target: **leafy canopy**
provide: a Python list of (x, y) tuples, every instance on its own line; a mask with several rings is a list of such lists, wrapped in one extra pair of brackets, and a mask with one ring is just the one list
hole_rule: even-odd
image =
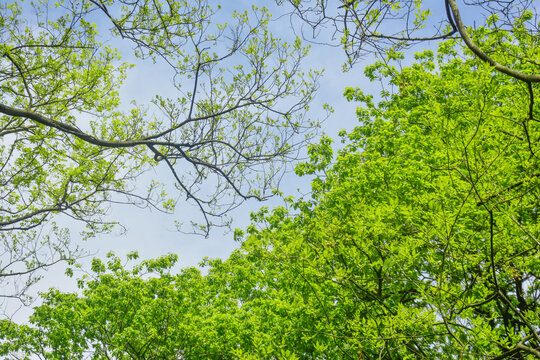
[[(309, 148), (310, 160), (296, 167), (298, 175), (315, 175), (310, 199), (286, 198), (287, 208), (263, 209), (252, 215), (253, 225), (237, 234), (243, 245), (226, 260), (206, 260), (207, 276), (192, 268), (175, 275), (168, 271), (176, 258), (172, 255), (126, 270), (112, 254), (107, 264), (95, 260), (93, 278), (83, 279), (81, 296), (50, 290), (31, 318), (31, 325), (20, 326), (3, 321), (4, 354), (40, 354), (47, 358), (80, 358), (87, 350), (96, 358), (241, 358), (288, 359), (311, 358), (420, 359), (451, 358), (532, 359), (540, 356), (539, 309), (540, 291), (538, 141), (540, 134), (539, 110), (533, 100), (539, 89), (498, 71), (475, 56), (455, 38), (441, 43), (436, 53), (430, 50), (416, 53), (414, 65), (400, 68), (395, 60), (379, 61), (365, 69), (371, 80), (384, 80), (393, 91), (383, 92), (381, 102), (357, 88), (345, 89), (345, 97), (360, 104), (356, 113), (360, 123), (352, 132), (340, 134), (344, 147), (335, 154), (328, 137)], [(538, 63), (535, 39), (516, 31), (504, 36), (517, 55), (510, 58), (512, 67), (525, 74), (533, 73)], [(501, 42), (495, 19), (471, 34), (487, 44)], [(150, 279), (140, 275), (142, 270), (157, 271)], [(529, 21), (532, 14), (525, 12), (519, 21)], [(536, 56), (524, 63), (524, 54)]]
[[(271, 16), (264, 7), (239, 12), (203, 1), (111, 1), (107, 0), (57, 1), (42, 0), (33, 2), (3, 1), (0, 5), (0, 234), (0, 283), (9, 278), (16, 279), (61, 260), (74, 260), (80, 253), (69, 244), (69, 236), (60, 225), (75, 220), (87, 226), (83, 238), (89, 238), (100, 232), (108, 232), (117, 223), (106, 216), (112, 204), (127, 204), (172, 213), (178, 203), (190, 202), (198, 211), (199, 217), (177, 220), (178, 228), (207, 235), (210, 227), (229, 225), (227, 213), (246, 199), (267, 199), (289, 165), (296, 160), (299, 150), (317, 131), (318, 123), (305, 117), (320, 75), (318, 71), (304, 71), (303, 63), (308, 51), (297, 38), (282, 40), (271, 33)], [(126, 78), (133, 74), (131, 61), (151, 70), (136, 86), (158, 88), (155, 96), (146, 103), (123, 104), (119, 95)], [(168, 74), (168, 84), (155, 84), (153, 72)], [(17, 290), (0, 296), (24, 296), (26, 285)], [(154, 176), (142, 176), (152, 168)]]

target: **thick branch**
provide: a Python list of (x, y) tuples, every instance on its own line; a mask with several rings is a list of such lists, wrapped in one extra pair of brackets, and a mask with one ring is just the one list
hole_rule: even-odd
[(520, 342), (516, 347), (519, 349), (534, 355), (539, 358), (540, 358), (540, 351), (537, 349), (536, 349), (529, 347), (526, 346)]
[[(139, 145), (144, 145), (151, 142), (147, 140), (121, 141), (115, 141), (100, 139), (85, 133), (76, 127), (65, 123), (53, 120), (42, 115), (31, 111), (14, 108), (0, 103), (0, 113), (10, 116), (26, 118), (34, 121), (38, 123), (73, 135), (89, 143), (94, 145), (112, 148), (118, 148), (133, 147)], [(158, 142), (152, 142), (153, 144), (160, 145)]]
[(524, 343), (530, 340), (533, 336), (531, 335), (525, 338), (521, 339), (517, 345), (513, 348), (506, 352), (500, 355), (493, 358), (491, 359), (494, 360), (499, 360), (508, 359), (512, 356), (518, 353), (523, 351), (535, 355), (540, 358), (540, 351), (536, 349), (524, 345)]
[(450, 7), (458, 30), (467, 47), (478, 57), (492, 66), (500, 72), (525, 82), (540, 82), (540, 75), (534, 75), (524, 74), (518, 71), (514, 70), (499, 63), (489, 56), (476, 45), (469, 36), (461, 18), (459, 10), (455, 0), (447, 0)]

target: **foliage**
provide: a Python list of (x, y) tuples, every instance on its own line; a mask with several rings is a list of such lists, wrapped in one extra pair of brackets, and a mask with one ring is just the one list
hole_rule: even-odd
[[(46, 358), (80, 358), (86, 350), (97, 358), (165, 358), (362, 359), (429, 359), (442, 358), (531, 359), (540, 357), (540, 288), (538, 139), (540, 135), (539, 110), (530, 97), (539, 91), (475, 58), (457, 40), (442, 42), (437, 52), (420, 51), (413, 66), (400, 68), (390, 61), (379, 61), (365, 70), (373, 80), (385, 79), (396, 91), (383, 93), (379, 103), (359, 89), (348, 88), (344, 96), (361, 104), (356, 111), (360, 123), (352, 132), (342, 134), (343, 148), (335, 155), (328, 137), (309, 148), (310, 160), (296, 167), (299, 175), (316, 175), (310, 199), (285, 198), (288, 208), (264, 209), (252, 215), (253, 225), (236, 235), (244, 241), (228, 260), (207, 260), (208, 275), (189, 268), (174, 276), (167, 272), (175, 258), (171, 256), (145, 263), (128, 273), (113, 256), (107, 265), (94, 262), (95, 279), (82, 281), (82, 296), (51, 290), (32, 316), (30, 326), (3, 322), (3, 352), (40, 353)], [(507, 37), (510, 44), (516, 44), (515, 51), (534, 53), (530, 37)], [(532, 58), (530, 63), (521, 62), (519, 52), (511, 66), (524, 74), (531, 73), (540, 59)], [(487, 27), (472, 33), (487, 43), (499, 41), (499, 33)], [(157, 277), (141, 279), (143, 269), (160, 271)]]
[[(318, 125), (304, 117), (313, 93), (317, 87), (318, 72), (302, 72), (301, 64), (308, 51), (297, 38), (287, 42), (272, 35), (269, 29), (270, 16), (266, 9), (253, 7), (251, 11), (233, 12), (227, 24), (217, 20), (226, 19), (225, 10), (201, 0), (189, 1), (44, 1), (26, 2), (10, 1), (0, 4), (0, 230), (5, 256), (0, 259), (0, 281), (20, 271), (11, 266), (10, 254), (18, 251), (18, 242), (35, 247), (48, 236), (46, 247), (54, 256), (43, 256), (24, 271), (51, 265), (59, 259), (70, 260), (77, 256), (76, 251), (58, 252), (53, 220), (81, 220), (87, 227), (84, 237), (90, 237), (116, 224), (105, 217), (111, 204), (122, 203), (172, 212), (182, 196), (199, 209), (202, 219), (193, 230), (207, 235), (210, 226), (227, 225), (227, 212), (246, 199), (268, 197), (288, 164), (294, 161), (302, 144), (310, 139)], [(170, 86), (163, 84), (163, 91), (147, 104), (122, 105), (119, 93), (132, 65), (128, 62), (145, 64), (170, 75)], [(171, 181), (156, 176), (146, 191), (135, 186), (142, 174), (152, 168), (169, 170)], [(22, 261), (36, 254), (30, 250), (16, 253)], [(113, 45), (127, 50), (122, 54)], [(146, 86), (144, 78), (137, 86)]]
[[(391, 1), (387, 0), (342, 0), (340, 5), (328, 0), (276, 0), (277, 3), (290, 3), (294, 15), (305, 25), (312, 30), (311, 34), (323, 42), (334, 46), (338, 45), (342, 47), (347, 57), (347, 63), (343, 66), (346, 70), (355, 65), (364, 57), (370, 55), (392, 54), (412, 47), (417, 44), (426, 43), (460, 37), (471, 50), (484, 61), (494, 66), (497, 62), (501, 69), (507, 64), (504, 49), (507, 43), (503, 42), (497, 43), (495, 48), (485, 47), (469, 38), (469, 29), (483, 24), (477, 19), (496, 19), (497, 25), (495, 31), (502, 35), (508, 32), (513, 32), (515, 24), (525, 10), (534, 10), (534, 2), (530, 0), (496, 0), (490, 1), (476, 0), (459, 2), (455, 0), (428, 1), (416, 0)], [(539, 25), (531, 20), (519, 31), (533, 37), (538, 33)], [(475, 19), (473, 27), (462, 20), (461, 13), (466, 14), (468, 19)], [(307, 31), (301, 26), (300, 33), (309, 38)], [(539, 76), (533, 76), (532, 82), (540, 82)], [(325, 29), (333, 30), (331, 37)]]

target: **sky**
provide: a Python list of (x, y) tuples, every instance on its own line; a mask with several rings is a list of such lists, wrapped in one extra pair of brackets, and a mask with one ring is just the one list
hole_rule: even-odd
[[(105, 234), (83, 244), (87, 248), (103, 257), (106, 252), (113, 250), (117, 255), (123, 255), (133, 250), (137, 250), (142, 258), (153, 258), (171, 252), (178, 254), (181, 266), (195, 266), (205, 257), (214, 257), (226, 258), (231, 251), (240, 245), (233, 240), (233, 234), (218, 228), (213, 229), (208, 237), (180, 233), (172, 226), (175, 219), (189, 218), (193, 211), (198, 211), (192, 203), (178, 204), (178, 210), (172, 216), (154, 211), (126, 206), (114, 206), (111, 212), (111, 218), (120, 221), (127, 229), (126, 234)], [(355, 112), (356, 104), (348, 103), (341, 94), (346, 86), (362, 86), (366, 84), (360, 67), (346, 74), (342, 73), (339, 66), (345, 59), (337, 49), (331, 49), (333, 55), (329, 56), (327, 47), (313, 47), (305, 68), (325, 68), (325, 73), (311, 108), (310, 117), (321, 118), (323, 103), (330, 103), (335, 110), (323, 124), (322, 131), (337, 140), (337, 132), (342, 129), (351, 129), (356, 125)], [(156, 72), (155, 65), (146, 63), (135, 67), (128, 76), (122, 96), (136, 98), (138, 102), (143, 102), (153, 96), (152, 89), (170, 80), (166, 78), (148, 76)], [(249, 213), (257, 210), (262, 206), (276, 206), (282, 203), (277, 197), (264, 202), (250, 200), (232, 212), (233, 228), (244, 228), (250, 224)], [(288, 195), (298, 196), (309, 191), (309, 179), (299, 179), (294, 173), (287, 173), (281, 183), (281, 190)], [(170, 177), (168, 170), (150, 170), (149, 177)], [(141, 91), (139, 84), (145, 83), (145, 90)], [(289, 19), (284, 19), (286, 24)]]
[[(118, 255), (123, 255), (136, 249), (143, 258), (152, 258), (171, 252), (178, 253), (182, 266), (195, 266), (204, 256), (225, 258), (239, 244), (234, 242), (232, 232), (224, 233), (223, 229), (213, 229), (208, 238), (176, 232), (173, 223), (175, 219), (189, 218), (194, 211), (198, 211), (190, 202), (179, 205), (174, 215), (168, 215), (147, 209), (140, 209), (130, 206), (113, 206), (110, 217), (121, 222), (128, 229), (125, 234), (112, 233), (100, 236), (82, 245), (103, 257), (109, 251), (113, 251)], [(304, 68), (326, 69), (320, 87), (311, 107), (310, 116), (317, 119), (324, 115), (322, 105), (329, 102), (335, 110), (323, 124), (322, 131), (333, 138), (337, 138), (337, 132), (341, 129), (352, 129), (356, 123), (354, 113), (356, 105), (346, 101), (342, 95), (344, 88), (348, 86), (365, 86), (366, 82), (363, 76), (361, 66), (346, 74), (341, 71), (341, 64), (345, 59), (341, 51), (334, 48), (313, 46)], [(130, 71), (120, 95), (126, 103), (133, 99), (140, 103), (148, 102), (157, 92), (170, 85), (170, 77), (160, 64), (155, 65), (150, 61), (140, 62)], [(243, 228), (249, 225), (249, 213), (263, 206), (273, 206), (281, 204), (278, 198), (263, 202), (248, 201), (230, 215), (234, 218), (233, 228)], [(304, 194), (309, 190), (309, 179), (300, 179), (291, 172), (284, 179), (281, 190), (288, 194), (295, 196), (299, 187)], [(293, 36), (288, 17), (283, 17), (270, 26), (278, 31), (278, 36), (285, 38)], [(157, 168), (150, 171), (147, 176), (160, 178), (172, 176), (168, 171)], [(237, 7), (250, 6), (252, 2), (237, 2)], [(276, 12), (284, 10), (277, 8)]]

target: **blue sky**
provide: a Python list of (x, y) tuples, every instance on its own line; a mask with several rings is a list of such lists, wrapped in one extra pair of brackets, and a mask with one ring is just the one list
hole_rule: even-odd
[[(136, 249), (143, 258), (150, 258), (171, 252), (179, 253), (181, 265), (194, 266), (205, 256), (214, 257), (226, 257), (237, 245), (232, 238), (232, 233), (223, 233), (223, 229), (214, 229), (208, 238), (178, 233), (172, 224), (175, 219), (190, 219), (197, 210), (190, 202), (179, 205), (174, 215), (168, 215), (146, 209), (139, 209), (129, 206), (113, 206), (110, 218), (119, 221), (127, 228), (126, 234), (106, 234), (83, 244), (86, 248), (99, 252), (99, 257), (112, 250), (120, 256)], [(313, 46), (304, 68), (325, 69), (325, 75), (321, 82), (319, 91), (311, 106), (310, 116), (315, 119), (325, 115), (321, 107), (325, 103), (331, 104), (335, 111), (325, 122), (322, 130), (333, 138), (337, 138), (337, 132), (341, 129), (351, 129), (356, 123), (354, 114), (355, 104), (347, 103), (341, 94), (346, 86), (365, 86), (361, 66), (348, 73), (342, 73), (341, 66), (345, 59), (340, 50), (336, 48)], [(134, 99), (139, 103), (147, 103), (156, 93), (168, 88), (171, 93), (175, 89), (171, 86), (170, 71), (164, 64), (154, 64), (150, 61), (137, 61), (135, 67), (129, 71), (128, 77), (121, 92), (124, 104)], [(249, 213), (263, 206), (272, 206), (280, 203), (278, 199), (265, 202), (249, 201), (233, 212), (234, 223), (233, 227), (246, 227), (249, 223)], [(282, 183), (282, 190), (287, 194), (296, 195), (298, 187), (304, 192), (309, 191), (309, 182), (305, 179), (299, 179), (292, 173), (287, 175)], [(295, 35), (291, 30), (288, 17), (282, 17), (270, 25), (280, 37), (290, 38)], [(150, 171), (146, 176), (158, 178), (170, 178), (171, 174), (166, 170), (159, 167)], [(236, 2), (237, 7), (250, 6), (253, 2)], [(281, 8), (277, 7), (273, 10), (276, 17)]]

